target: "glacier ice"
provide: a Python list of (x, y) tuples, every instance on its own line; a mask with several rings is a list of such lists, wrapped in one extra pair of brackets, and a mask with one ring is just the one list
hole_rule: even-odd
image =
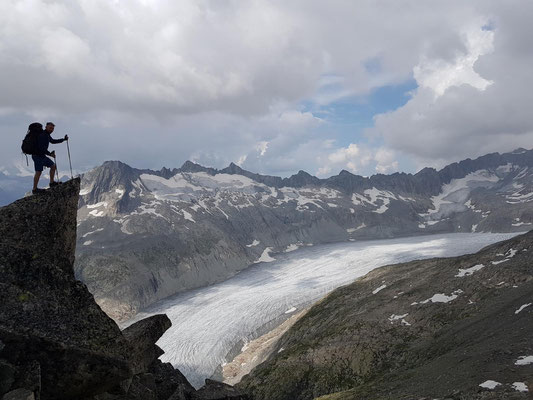
[(201, 386), (205, 378), (211, 377), (219, 365), (225, 363), (228, 352), (240, 343), (247, 342), (266, 330), (272, 329), (287, 316), (286, 311), (292, 308), (301, 309), (313, 303), (337, 287), (347, 284), (377, 267), (385, 265), (432, 257), (453, 256), (474, 252), (489, 244), (509, 238), (517, 234), (465, 233), (454, 233), (393, 239), (341, 243), (303, 248), (293, 252), (277, 254), (274, 262), (253, 265), (227, 281), (211, 286), (185, 292), (159, 302), (137, 316), (136, 320), (158, 313), (166, 313), (171, 320), (173, 325), (157, 343), (166, 353), (160, 358), (165, 362), (170, 362), (177, 368), (197, 387)]

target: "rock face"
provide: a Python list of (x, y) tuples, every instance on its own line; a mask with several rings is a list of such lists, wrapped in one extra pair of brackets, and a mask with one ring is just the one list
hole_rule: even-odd
[(233, 163), (222, 171), (187, 162), (179, 169), (155, 171), (135, 169), (117, 161), (107, 162), (83, 176), (78, 215), (79, 220), (76, 276), (86, 284), (104, 310), (116, 319), (124, 319), (156, 301), (181, 291), (222, 281), (255, 262), (269, 260), (270, 256), (306, 245), (342, 241), (453, 232), (501, 232), (524, 231), (533, 226), (533, 151), (520, 149), (512, 153), (502, 154), (496, 153), (450, 165), (439, 171), (427, 168), (414, 175), (401, 173), (363, 177), (345, 171), (328, 179), (319, 179), (302, 171), (289, 178), (259, 175), (242, 169)]
[[(0, 209), (0, 338), (0, 395), (5, 399), (92, 399), (105, 400), (150, 399), (165, 400), (172, 396), (177, 399), (201, 398), (180, 372), (156, 359), (163, 352), (154, 344), (171, 324), (166, 315), (158, 315), (140, 321), (121, 332), (116, 323), (101, 310), (84, 284), (75, 279), (73, 269), (76, 240), (76, 218), (80, 180), (76, 179), (41, 194), (23, 199)], [(226, 394), (241, 393), (232, 388)], [(219, 393), (218, 399), (228, 398)]]
[(245, 377), (237, 387), (251, 392), (255, 400), (310, 399), (332, 400), (431, 399), (526, 399), (533, 389), (533, 342), (531, 338), (533, 323), (533, 231), (512, 239), (492, 245), (475, 254), (453, 258), (418, 261), (379, 268), (348, 286), (337, 289), (310, 309), (279, 341), (270, 358)]
[(5, 344), (0, 356), (14, 365), (24, 366), (36, 363), (40, 371), (39, 378), (43, 398), (75, 398), (92, 392), (94, 387), (105, 388), (132, 375), (125, 357), (127, 344), (115, 323), (107, 317), (95, 303), (93, 298), (84, 285), (74, 279), (73, 267), (76, 238), (76, 216), (79, 181), (75, 181), (40, 196), (32, 196), (0, 209), (0, 278), (0, 340)]

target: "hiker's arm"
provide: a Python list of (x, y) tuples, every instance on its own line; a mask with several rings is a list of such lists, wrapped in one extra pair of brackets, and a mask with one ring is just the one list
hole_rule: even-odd
[(60, 139), (53, 139), (51, 136), (50, 138), (50, 143), (55, 144), (61, 143), (65, 141), (65, 139), (64, 138)]

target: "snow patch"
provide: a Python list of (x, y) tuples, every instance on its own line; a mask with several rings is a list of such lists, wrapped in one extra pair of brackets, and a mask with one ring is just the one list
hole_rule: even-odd
[(480, 387), (488, 389), (495, 389), (496, 387), (501, 385), (501, 383), (491, 380), (487, 380), (479, 385)]
[(285, 315), (286, 314), (292, 313), (297, 310), (297, 308), (293, 307), (291, 307), (291, 308), (285, 311)]
[(512, 385), (513, 389), (520, 392), (527, 392), (529, 391), (527, 385), (523, 382), (514, 382)]
[(494, 265), (497, 265), (503, 263), (507, 261), (508, 261), (510, 260), (506, 258), (506, 259), (501, 260), (497, 261), (492, 261), (490, 262)]
[(518, 314), (526, 308), (532, 305), (533, 303), (528, 303), (526, 304), (525, 304), (518, 308), (515, 312), (515, 314)]
[(287, 253), (290, 252), (297, 250), (298, 250), (299, 246), (296, 244), (289, 244), (291, 245), (286, 246), (288, 247), (283, 251)]
[(388, 286), (385, 284), (382, 285), (374, 290), (373, 289), (372, 294), (376, 294)]
[(442, 216), (446, 215), (450, 211), (455, 211), (456, 208), (463, 208), (468, 205), (465, 204), (471, 189), (478, 187), (485, 187), (490, 186), (494, 183), (498, 182), (501, 178), (485, 170), (479, 170), (469, 174), (463, 178), (459, 179), (453, 179), (450, 183), (443, 185), (440, 194), (431, 198), (434, 208), (428, 209), (427, 213), (419, 215), (426, 216), (430, 216), (437, 213)]
[[(374, 188), (365, 190), (363, 194), (355, 193), (352, 196), (352, 202), (353, 204), (362, 206), (366, 205), (370, 205), (378, 208), (371, 212), (379, 213), (383, 213), (388, 210), (391, 198), (397, 200), (397, 197), (392, 193), (388, 191), (383, 191), (378, 189), (374, 187)], [(382, 204), (376, 204), (379, 199)]]
[(193, 215), (188, 212), (184, 210), (181, 210), (182, 213), (185, 219), (190, 221), (194, 223), (196, 222), (192, 217), (192, 216)]
[(459, 271), (457, 275), (454, 276), (456, 277), (461, 277), (473, 275), (475, 272), (480, 270), (485, 267), (484, 266), (483, 264), (478, 264), (474, 266), (466, 269), (459, 269)]
[(363, 223), (362, 224), (355, 228), (349, 228), (345, 230), (349, 233), (352, 233), (356, 231), (366, 227), (366, 225), (367, 224)]
[(100, 229), (97, 229), (93, 231), (88, 232), (81, 236), (84, 238), (90, 235), (104, 230), (103, 228), (98, 228)]
[(533, 356), (520, 356), (516, 362), (515, 361), (515, 365), (526, 365), (533, 364)]
[(509, 253), (507, 256), (507, 258), (511, 258), (515, 256), (517, 254), (517, 250), (515, 250), (511, 248), (511, 250), (510, 248), (506, 254)]
[(400, 315), (392, 314), (389, 318), (388, 317), (389, 321), (394, 321), (399, 319), (404, 318), (409, 314), (407, 312), (406, 314)]
[(91, 209), (101, 207), (107, 207), (108, 205), (108, 203), (104, 201), (94, 204), (90, 205), (86, 205), (87, 208)]
[(447, 303), (452, 301), (456, 299), (463, 291), (459, 289), (459, 290), (454, 291), (450, 296), (444, 294), (438, 293), (434, 295), (430, 298), (420, 302), (420, 304), (425, 304), (431, 301), (433, 303)]
[(105, 211), (92, 210), (94, 211), (89, 212), (89, 215), (96, 217), (103, 217), (105, 213), (103, 212)]
[(517, 227), (525, 225), (531, 225), (531, 223), (521, 222), (517, 222), (519, 223), (513, 223), (512, 226)]
[(91, 245), (93, 242), (92, 240), (87, 240), (89, 241), (86, 241), (82, 244), (85, 246)]
[(271, 247), (267, 247), (263, 252), (260, 258), (253, 263), (267, 262), (271, 262), (276, 261), (275, 259), (270, 256), (270, 251), (271, 253), (272, 249)]
[(254, 247), (260, 244), (260, 241), (256, 240), (255, 240), (250, 244), (246, 245), (246, 247)]
[(517, 250), (515, 250), (511, 248), (504, 254), (499, 253), (497, 256), (505, 256), (506, 258), (496, 261), (492, 261), (490, 262), (494, 265), (497, 265), (505, 262), (510, 260), (512, 258), (517, 254)]

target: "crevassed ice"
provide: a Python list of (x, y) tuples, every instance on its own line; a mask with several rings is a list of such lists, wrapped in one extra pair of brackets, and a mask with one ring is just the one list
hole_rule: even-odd
[[(156, 304), (146, 312), (138, 315), (138, 319), (158, 313), (167, 313), (173, 324), (157, 343), (165, 352), (161, 361), (173, 363), (197, 387), (202, 386), (204, 378), (209, 378), (220, 364), (227, 361), (225, 356), (239, 342), (255, 338), (257, 333), (262, 333), (261, 328), (290, 315), (284, 313), (293, 307), (301, 310), (318, 300), (337, 287), (347, 284), (379, 266), (426, 258), (450, 256), (474, 252), (489, 244), (509, 238), (516, 234), (476, 234), (456, 233), (386, 240), (349, 242), (310, 247), (304, 246), (296, 252), (276, 254), (277, 261), (252, 266), (226, 281), (215, 285), (182, 293)], [(397, 310), (400, 315), (405, 314), (404, 310)], [(394, 323), (402, 323), (400, 318)]]

